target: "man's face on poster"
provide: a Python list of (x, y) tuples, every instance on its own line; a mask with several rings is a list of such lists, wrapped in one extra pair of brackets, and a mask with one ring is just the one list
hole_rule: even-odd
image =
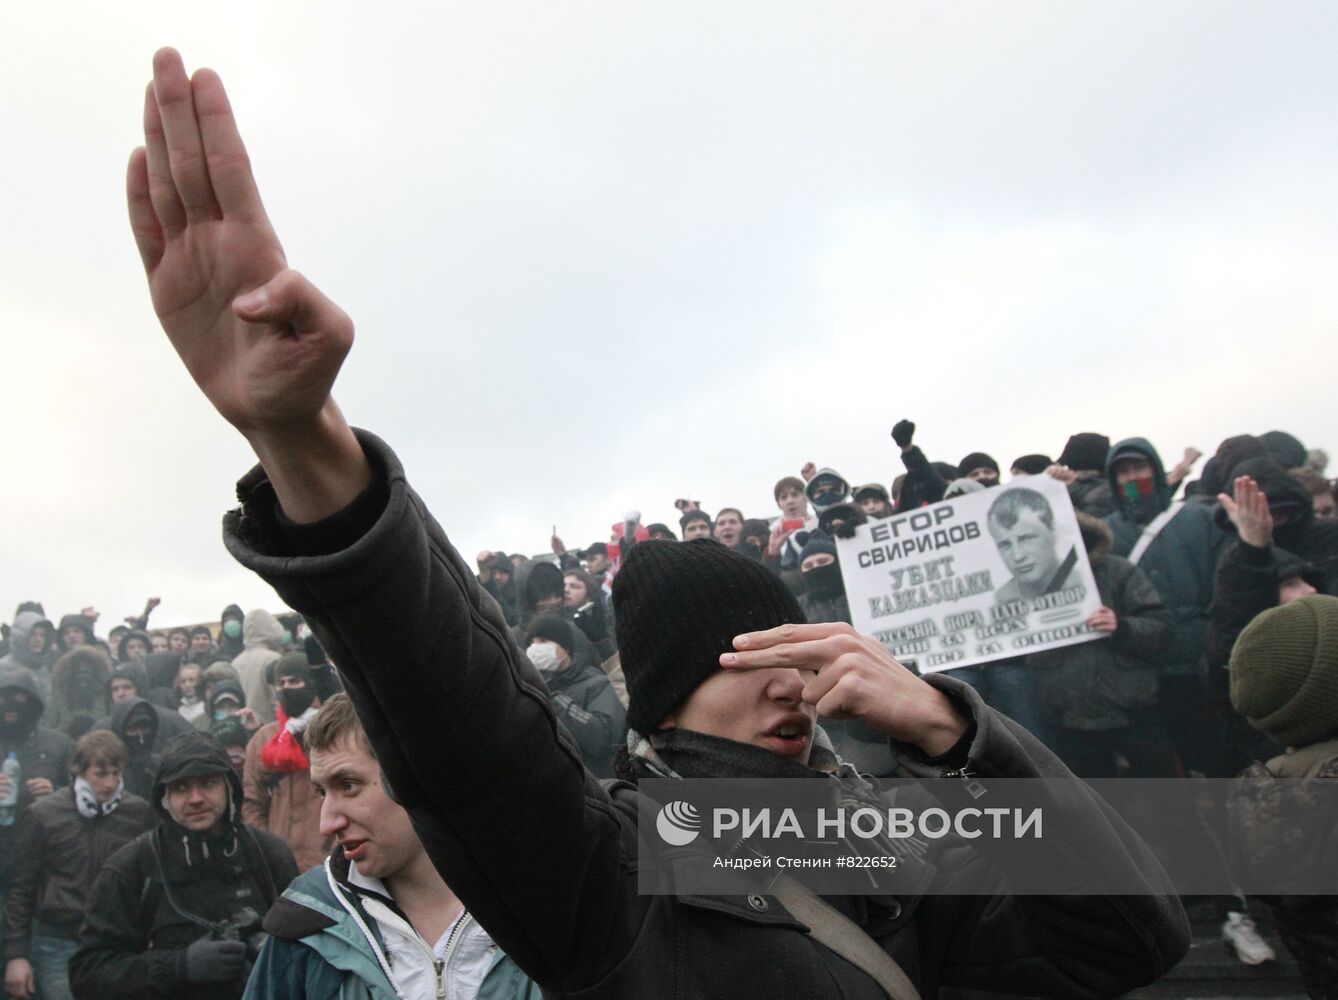
[(1059, 562), (1055, 549), (1055, 531), (1044, 523), (1037, 511), (1024, 507), (1018, 511), (1012, 526), (1005, 527), (997, 517), (989, 517), (988, 527), (997, 549), (1010, 573), (1021, 583), (1033, 587), (1043, 587), (1051, 581), (1058, 570)]

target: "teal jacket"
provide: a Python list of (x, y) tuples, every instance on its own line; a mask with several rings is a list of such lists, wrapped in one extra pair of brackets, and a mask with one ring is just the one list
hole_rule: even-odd
[[(341, 899), (336, 897), (330, 873), (332, 863), (339, 872), (338, 860), (331, 858), (325, 865), (309, 870), (294, 881), (264, 919), (269, 937), (254, 965), (243, 1000), (277, 1000), (302, 996), (308, 1000), (405, 1000), (391, 980), (385, 948), (376, 921), (369, 916), (356, 895), (337, 877)], [(477, 995), (478, 1000), (541, 1000), (540, 990), (499, 947)]]

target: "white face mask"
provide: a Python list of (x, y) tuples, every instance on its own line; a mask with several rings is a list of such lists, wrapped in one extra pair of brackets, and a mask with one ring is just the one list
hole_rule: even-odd
[(527, 648), (527, 655), (536, 668), (542, 673), (555, 673), (559, 668), (559, 656), (556, 643), (551, 642), (534, 642)]

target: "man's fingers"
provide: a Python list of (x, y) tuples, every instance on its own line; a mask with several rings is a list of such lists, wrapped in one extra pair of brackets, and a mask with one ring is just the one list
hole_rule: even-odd
[(719, 661), (722, 667), (730, 669), (758, 669), (789, 668), (813, 670), (820, 670), (823, 665), (839, 655), (825, 638), (806, 641), (795, 641), (760, 649), (722, 654)]
[(155, 214), (165, 234), (169, 235), (182, 231), (186, 223), (186, 214), (179, 197), (172, 177), (163, 126), (152, 82), (146, 89), (143, 122), (145, 141), (148, 186)]
[(191, 82), (196, 117), (198, 122), (209, 176), (217, 202), (224, 214), (248, 221), (257, 221), (264, 218), (264, 210), (248, 156), (223, 84), (217, 73), (209, 69), (200, 69), (193, 76)]
[(286, 267), (259, 288), (236, 298), (232, 303), (234, 313), (246, 322), (261, 324), (288, 325), (299, 331), (319, 331), (342, 337), (351, 345), (353, 333), (351, 320), (345, 313), (299, 272)]
[(763, 631), (746, 633), (736, 637), (733, 644), (736, 650), (749, 650), (769, 648), (780, 644), (804, 642), (840, 634), (856, 635), (855, 631), (846, 623), (814, 623), (812, 624), (787, 624)]
[(164, 134), (170, 172), (189, 221), (200, 221), (218, 218), (221, 212), (210, 180), (199, 122), (197, 118), (192, 88), (180, 56), (174, 49), (164, 48), (155, 53), (153, 90)]
[(127, 202), (132, 233), (146, 270), (152, 272), (161, 258), (164, 250), (164, 235), (154, 210), (150, 193), (146, 151), (144, 147), (140, 147), (132, 152), (127, 171)]

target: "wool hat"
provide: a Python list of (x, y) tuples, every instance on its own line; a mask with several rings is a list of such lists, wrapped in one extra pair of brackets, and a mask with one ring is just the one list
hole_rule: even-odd
[(887, 488), (878, 483), (870, 483), (859, 486), (855, 489), (853, 495), (854, 502), (859, 502), (865, 499), (876, 497), (881, 499), (886, 503), (890, 503), (891, 499)]
[(1014, 460), (1011, 467), (1026, 475), (1038, 475), (1044, 473), (1048, 467), (1054, 463), (1048, 456), (1041, 454), (1030, 454), (1021, 456)]
[(664, 535), (669, 537), (661, 540), (677, 540), (677, 536), (667, 524), (656, 522), (647, 526), (647, 530), (651, 538), (655, 539), (657, 535)]
[(709, 525), (713, 524), (710, 517), (704, 510), (697, 509), (687, 512), (680, 517), (680, 528), (686, 531), (688, 525), (695, 521), (703, 521)]
[(632, 728), (644, 734), (655, 730), (661, 720), (719, 668), (719, 656), (733, 649), (733, 639), (742, 633), (807, 621), (793, 594), (769, 568), (712, 540), (698, 539), (681, 543), (649, 542), (632, 547), (612, 585), (617, 642), (629, 698), (627, 717)]
[(1311, 595), (1261, 613), (1239, 634), (1230, 661), (1230, 696), (1233, 707), (1248, 719), (1249, 724), (1283, 746), (1303, 747), (1338, 734), (1338, 597)]
[(805, 559), (812, 555), (825, 553), (835, 557), (837, 553), (836, 547), (832, 538), (822, 531), (813, 531), (801, 551), (799, 560), (801, 567)]
[(1070, 436), (1058, 459), (1058, 463), (1076, 471), (1088, 471), (1105, 472), (1107, 468), (1107, 459), (1111, 444), (1108, 436), (1091, 432), (1084, 432)]
[(535, 617), (529, 624), (524, 634), (524, 647), (528, 647), (535, 639), (545, 640), (555, 642), (570, 654), (574, 651), (574, 641), (570, 624), (561, 617), (554, 615), (541, 615)]
[(301, 678), (309, 687), (314, 685), (314, 675), (305, 652), (289, 652), (283, 654), (275, 664), (274, 676), (276, 682), (281, 678), (288, 677)]
[(978, 468), (987, 468), (993, 471), (996, 475), (1000, 473), (999, 464), (990, 456), (984, 452), (967, 454), (958, 465), (957, 470), (958, 479), (969, 477), (970, 473)]

